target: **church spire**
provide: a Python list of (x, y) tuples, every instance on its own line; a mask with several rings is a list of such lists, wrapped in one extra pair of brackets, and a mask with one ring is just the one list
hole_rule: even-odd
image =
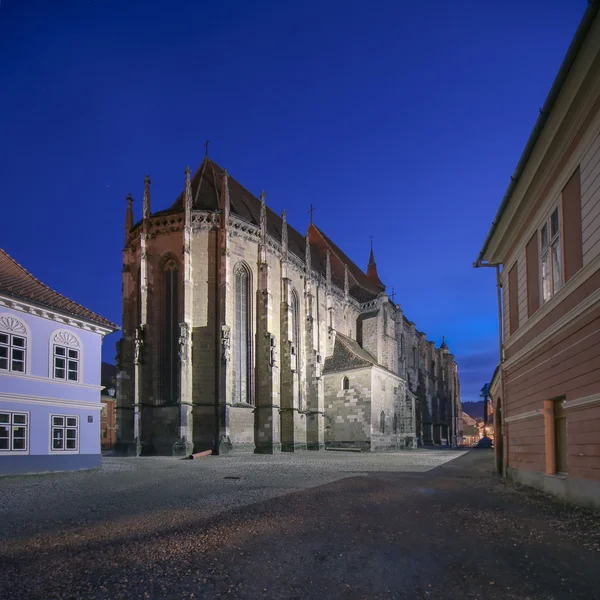
[(367, 274), (366, 272), (368, 278), (380, 283), (380, 280), (378, 276), (376, 264), (374, 257), (372, 238), (371, 240), (370, 256), (367, 270)]
[(125, 239), (127, 243), (127, 241), (129, 234), (134, 224), (133, 207), (132, 209), (133, 198), (131, 194), (128, 194), (126, 198), (127, 202), (126, 214), (125, 225)]
[(150, 199), (150, 178), (147, 173), (144, 179), (144, 187), (143, 210), (143, 219), (145, 220), (151, 217)]

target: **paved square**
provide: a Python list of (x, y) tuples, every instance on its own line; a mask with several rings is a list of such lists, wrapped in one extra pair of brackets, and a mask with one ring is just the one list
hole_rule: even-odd
[(193, 461), (161, 457), (124, 458), (105, 456), (100, 470), (0, 478), (1, 516), (0, 541), (35, 533), (169, 509), (194, 510), (194, 517), (207, 517), (238, 507), (266, 500), (283, 494), (324, 484), (346, 477), (376, 472), (425, 472), (461, 455), (463, 451), (449, 450), (419, 450), (393, 453), (318, 452), (284, 453), (273, 455), (244, 454), (225, 456), (211, 456)]

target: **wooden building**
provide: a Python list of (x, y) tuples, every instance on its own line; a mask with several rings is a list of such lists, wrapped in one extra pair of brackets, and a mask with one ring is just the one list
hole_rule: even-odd
[(499, 286), (499, 314), (501, 326), (501, 364), (496, 395), (496, 439), (501, 431), (502, 469), (506, 475), (572, 502), (600, 507), (600, 26), (599, 3), (590, 2), (545, 103), (474, 266), (496, 266)]

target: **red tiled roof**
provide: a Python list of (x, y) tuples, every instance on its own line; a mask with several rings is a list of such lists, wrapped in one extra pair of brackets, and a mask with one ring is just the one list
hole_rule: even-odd
[(0, 249), (0, 293), (19, 299), (27, 301), (44, 308), (58, 311), (68, 316), (80, 319), (115, 330), (120, 329), (117, 325), (78, 304), (53, 290), (37, 279), (12, 258), (4, 250)]

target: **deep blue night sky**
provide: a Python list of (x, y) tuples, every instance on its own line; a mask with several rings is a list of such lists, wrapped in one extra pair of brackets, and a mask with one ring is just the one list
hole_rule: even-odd
[[(140, 217), (144, 173), (152, 177), (152, 210), (168, 207), (183, 188), (185, 164), (198, 168), (209, 138), (211, 157), (257, 196), (264, 187), (269, 205), (278, 212), (287, 208), (290, 223), (304, 233), (311, 201), (316, 207), (314, 221), (366, 270), (371, 234), (381, 279), (396, 296), (408, 318), (438, 344), (444, 334), (459, 363), (463, 401), (477, 400), (478, 391), (491, 377), (497, 358), (497, 315), (494, 270), (471, 268), (586, 5), (586, 0), (507, 0), (500, 2), (431, 0), (427, 2), (326, 0), (297, 2), (77, 0), (0, 0), (0, 197), (2, 221), (0, 246), (46, 284), (113, 321), (121, 323), (121, 265), (126, 193), (134, 194), (136, 218)], [(103, 359), (114, 363), (115, 334), (104, 340)]]

